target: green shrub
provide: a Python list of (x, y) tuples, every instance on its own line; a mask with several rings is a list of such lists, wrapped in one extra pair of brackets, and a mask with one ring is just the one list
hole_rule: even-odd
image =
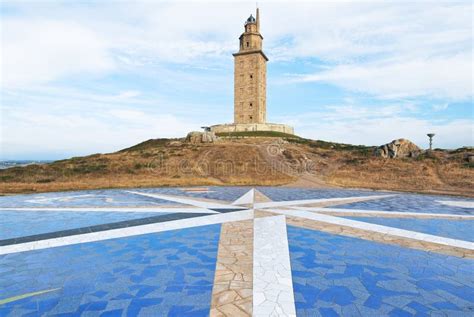
[(269, 131), (244, 131), (242, 132), (233, 132), (217, 133), (215, 134), (219, 137), (272, 137), (291, 138), (299, 138), (298, 136), (281, 132)]
[(54, 179), (48, 178), (46, 179), (41, 179), (36, 181), (36, 183), (49, 183), (54, 182)]
[(161, 138), (159, 139), (151, 139), (138, 144), (133, 146), (119, 151), (119, 153), (124, 152), (126, 152), (139, 151), (153, 148), (162, 147), (172, 139), (167, 139)]
[(0, 181), (2, 182), (6, 182), (14, 179), (14, 176), (12, 175), (4, 175), (0, 176)]

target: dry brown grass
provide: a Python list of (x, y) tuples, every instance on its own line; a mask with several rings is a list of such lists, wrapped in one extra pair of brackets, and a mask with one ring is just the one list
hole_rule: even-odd
[(159, 144), (144, 148), (140, 147), (125, 151), (108, 154), (100, 154), (60, 161), (45, 165), (32, 165), (24, 167), (18, 167), (0, 171), (0, 193), (4, 194), (106, 188), (213, 185), (281, 185), (292, 181), (295, 178), (270, 168), (256, 147), (243, 144), (192, 145), (184, 143), (178, 146), (172, 146), (165, 144)]
[[(116, 177), (94, 178), (84, 178), (71, 181), (60, 181), (48, 183), (28, 183), (20, 182), (0, 183), (0, 192), (4, 194), (26, 193), (64, 191), (94, 189), (121, 188), (135, 188), (158, 187), (204, 186), (230, 185), (227, 183), (207, 178), (188, 177), (179, 179), (162, 177), (158, 178), (147, 178), (146, 176), (134, 177)], [(244, 186), (261, 185), (266, 185), (271, 186), (285, 184), (276, 182), (262, 182), (256, 183), (255, 179), (247, 178), (234, 179), (231, 184), (236, 186), (240, 185)]]
[(328, 183), (344, 187), (354, 187), (402, 191), (408, 191), (432, 193), (458, 194), (459, 195), (474, 196), (474, 170), (471, 168), (466, 168), (462, 162), (437, 161), (427, 160), (420, 161), (409, 159), (389, 159), (369, 158), (357, 164), (346, 164), (342, 165), (333, 173), (327, 177)]
[(375, 158), (370, 155), (370, 148), (321, 142), (300, 141), (288, 143), (275, 139), (265, 139), (261, 138), (226, 141), (210, 145), (196, 145), (164, 139), (147, 141), (134, 147), (110, 154), (99, 154), (60, 161), (45, 165), (36, 165), (0, 170), (0, 193), (5, 194), (107, 188), (153, 187), (166, 186), (235, 185), (268, 185), (301, 184), (320, 187), (325, 184), (333, 186), (453, 194), (474, 196), (474, 169), (464, 162), (464, 153), (437, 152), (430, 156), (413, 159), (385, 159)]

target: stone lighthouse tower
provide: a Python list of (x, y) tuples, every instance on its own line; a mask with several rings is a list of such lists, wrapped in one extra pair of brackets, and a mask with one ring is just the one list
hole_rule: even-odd
[(268, 59), (262, 50), (262, 44), (263, 38), (260, 32), (260, 21), (259, 10), (257, 7), (256, 18), (251, 15), (246, 21), (244, 27), (244, 32), (239, 38), (239, 51), (233, 55), (234, 57), (234, 123), (240, 124), (243, 123), (266, 123), (266, 63)]
[(234, 58), (234, 123), (214, 125), (210, 127), (211, 131), (222, 135), (235, 133), (264, 131), (277, 132), (288, 134), (294, 134), (293, 128), (287, 125), (274, 123), (266, 123), (266, 116), (267, 109), (266, 100), (266, 62), (269, 60), (263, 52), (262, 47), (263, 38), (260, 32), (260, 17), (259, 10), (257, 7), (256, 16), (251, 15), (245, 22), (244, 27), (244, 31), (239, 38), (239, 51), (233, 54)]

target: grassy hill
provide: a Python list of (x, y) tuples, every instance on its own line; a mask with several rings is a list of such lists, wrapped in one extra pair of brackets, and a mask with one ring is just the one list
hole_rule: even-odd
[(314, 187), (319, 186), (335, 186), (438, 193), (457, 194), (474, 196), (474, 171), (472, 164), (467, 162), (465, 158), (473, 150), (461, 149), (455, 151), (437, 150), (414, 159), (383, 159), (372, 156), (373, 147), (360, 146), (305, 139), (286, 135), (250, 135), (244, 134), (223, 135), (219, 142), (212, 144), (190, 144), (181, 139), (152, 139), (114, 153), (93, 155), (68, 159), (42, 165), (31, 165), (0, 170), (0, 193), (7, 194), (16, 193), (105, 188), (211, 185), (281, 185)]

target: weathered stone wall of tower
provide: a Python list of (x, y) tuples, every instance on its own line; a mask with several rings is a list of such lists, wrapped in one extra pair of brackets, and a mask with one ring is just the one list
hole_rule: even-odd
[(236, 55), (234, 62), (234, 123), (266, 123), (266, 60), (263, 55), (258, 52), (247, 52), (249, 53)]

